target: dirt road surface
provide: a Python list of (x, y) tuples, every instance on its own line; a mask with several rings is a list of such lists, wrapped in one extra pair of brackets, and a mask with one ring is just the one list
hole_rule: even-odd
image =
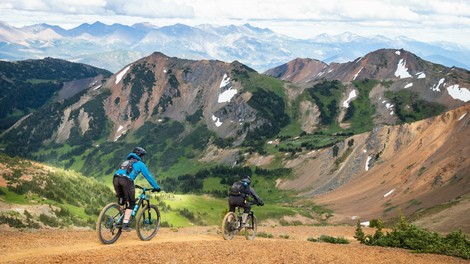
[[(339, 263), (430, 263), (470, 263), (465, 259), (433, 254), (417, 254), (401, 249), (364, 246), (354, 240), (354, 227), (314, 227), (308, 226), (297, 227), (263, 226), (257, 231), (273, 235), (273, 238), (256, 237), (254, 241), (247, 241), (243, 236), (237, 236), (231, 241), (223, 240), (218, 227), (196, 227), (176, 229), (161, 228), (156, 236), (150, 241), (143, 241), (139, 240), (134, 230), (128, 233), (123, 233), (117, 242), (111, 245), (104, 245), (99, 242), (95, 231), (59, 230), (44, 230), (26, 231), (0, 230), (0, 263), (158, 263)], [(321, 235), (340, 236), (352, 241), (346, 245), (312, 242), (307, 241), (308, 237), (317, 237)], [(373, 230), (365, 230), (367, 234)]]

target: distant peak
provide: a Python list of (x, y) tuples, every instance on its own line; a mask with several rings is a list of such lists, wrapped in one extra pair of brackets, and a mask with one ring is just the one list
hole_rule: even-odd
[(100, 26), (105, 25), (105, 24), (99, 21), (97, 21), (92, 24), (94, 26), (99, 25)]

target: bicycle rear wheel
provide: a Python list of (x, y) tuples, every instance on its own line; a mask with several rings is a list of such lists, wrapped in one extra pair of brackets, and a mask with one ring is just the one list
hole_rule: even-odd
[(160, 225), (160, 214), (159, 210), (156, 205), (150, 205), (150, 208), (147, 204), (138, 214), (136, 221), (136, 229), (138, 237), (143, 241), (147, 241), (153, 238), (157, 233), (159, 229)]
[(112, 244), (118, 239), (121, 234), (121, 227), (117, 225), (120, 218), (123, 213), (120, 206), (116, 203), (110, 203), (103, 208), (99, 215), (96, 228), (98, 235), (99, 240), (104, 244)]
[(224, 239), (227, 240), (231, 240), (237, 232), (236, 225), (237, 218), (234, 212), (228, 212), (225, 216), (222, 222), (222, 234)]
[(248, 215), (247, 220), (247, 224), (250, 226), (245, 227), (245, 238), (248, 240), (252, 240), (255, 238), (257, 230), (257, 220), (255, 216), (253, 215)]

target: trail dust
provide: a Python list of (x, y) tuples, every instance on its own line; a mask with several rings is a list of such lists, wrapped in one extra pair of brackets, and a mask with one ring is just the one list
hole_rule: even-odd
[[(364, 246), (360, 244), (353, 238), (355, 226), (328, 226), (324, 227), (304, 226), (293, 226), (289, 227), (281, 226), (260, 226), (258, 232), (272, 235), (272, 238), (257, 237), (252, 241), (247, 241), (243, 236), (237, 236), (231, 241), (224, 241), (217, 226), (212, 227), (192, 227), (176, 229), (161, 228), (156, 236), (150, 241), (143, 241), (139, 240), (134, 230), (128, 233), (123, 233), (117, 242), (110, 245), (104, 245), (99, 242), (95, 231), (61, 230), (43, 230), (19, 231), (0, 229), (0, 248), (2, 252), (0, 263), (134, 263), (138, 262), (151, 263), (231, 263), (238, 262), (261, 263), (417, 263), (470, 263), (463, 259), (441, 255), (429, 254), (418, 254), (402, 249)], [(352, 243), (344, 245), (314, 242), (307, 241), (308, 237), (318, 237), (322, 235), (347, 238)], [(373, 229), (364, 228), (366, 233), (372, 233)]]

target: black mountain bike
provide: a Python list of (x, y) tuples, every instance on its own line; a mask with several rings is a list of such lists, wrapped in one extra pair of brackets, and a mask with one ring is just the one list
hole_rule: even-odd
[[(243, 208), (238, 206), (237, 213), (232, 212), (228, 212), (225, 216), (222, 222), (222, 235), (225, 240), (230, 240), (237, 234), (242, 231), (244, 231), (245, 238), (248, 240), (252, 240), (255, 238), (257, 230), (257, 220), (252, 210), (249, 212), (245, 226), (242, 225), (242, 220)], [(249, 201), (250, 205), (258, 204)]]
[[(146, 188), (136, 185), (135, 187), (142, 190), (141, 194), (136, 198), (136, 205), (133, 210), (129, 223), (131, 225), (135, 220), (135, 227), (139, 238), (144, 241), (148, 241), (154, 237), (158, 231), (160, 226), (160, 213), (158, 208), (155, 204), (150, 204), (150, 200), (147, 196), (147, 192), (153, 191), (153, 188)], [(121, 236), (124, 214), (126, 207), (122, 207), (116, 203), (110, 203), (103, 208), (98, 218), (96, 229), (100, 240), (103, 244), (112, 244)], [(140, 207), (143, 209), (139, 211)]]

